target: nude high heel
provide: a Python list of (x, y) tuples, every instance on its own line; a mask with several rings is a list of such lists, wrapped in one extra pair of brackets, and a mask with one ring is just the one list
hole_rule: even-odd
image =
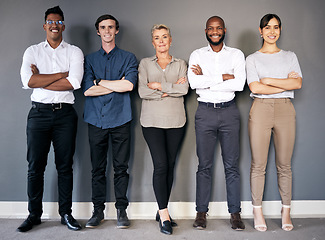
[[(282, 229), (285, 231), (292, 231), (294, 227), (292, 223), (283, 223), (283, 218), (282, 219)], [(284, 216), (282, 216), (283, 214), (283, 210), (284, 208), (289, 209), (290, 209), (290, 205), (282, 205), (281, 214), (282, 218)]]
[[(253, 210), (254, 220), (254, 227), (257, 231), (264, 232), (268, 229), (267, 228), (266, 224), (255, 224), (255, 217), (254, 210)], [(253, 209), (257, 209), (261, 209), (263, 207), (261, 206), (254, 206), (253, 204)], [(264, 219), (264, 216), (263, 217)], [(264, 220), (265, 222), (265, 219)]]

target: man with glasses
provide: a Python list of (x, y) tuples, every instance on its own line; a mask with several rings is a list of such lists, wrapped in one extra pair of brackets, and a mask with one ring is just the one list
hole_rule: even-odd
[(44, 186), (44, 174), (51, 143), (53, 144), (55, 156), (55, 162), (58, 175), (59, 209), (59, 213), (61, 217), (61, 223), (67, 226), (71, 230), (81, 230), (81, 225), (71, 216), (72, 200), (73, 176), (72, 164), (75, 147), (75, 142), (77, 127), (77, 115), (73, 107), (74, 99), (73, 90), (80, 88), (83, 74), (83, 52), (77, 47), (66, 43), (63, 39), (62, 34), (65, 29), (63, 11), (57, 6), (47, 10), (45, 13), (45, 23), (43, 27), (46, 33), (46, 41), (30, 47), (24, 53), (21, 71), (21, 77), (23, 85), (25, 89), (33, 89), (31, 97), (32, 107), (29, 113), (27, 121), (27, 150), (28, 172), (28, 207), (29, 215), (27, 219), (16, 229), (21, 232), (29, 231), (33, 226), (41, 223), (43, 190)]

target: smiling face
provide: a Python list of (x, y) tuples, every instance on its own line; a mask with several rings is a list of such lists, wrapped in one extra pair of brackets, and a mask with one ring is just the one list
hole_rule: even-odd
[(206, 37), (210, 44), (216, 46), (220, 45), (223, 41), (225, 37), (226, 29), (224, 25), (224, 23), (221, 19), (217, 17), (213, 17), (208, 20), (206, 24), (206, 30), (205, 28)]
[(152, 43), (157, 52), (163, 53), (164, 52), (168, 52), (172, 41), (172, 39), (170, 35), (166, 29), (155, 29), (152, 35)]
[(53, 42), (61, 42), (62, 40), (62, 33), (65, 29), (65, 25), (63, 23), (62, 25), (56, 22), (61, 21), (62, 21), (62, 17), (58, 14), (49, 14), (46, 20), (48, 21), (52, 21), (52, 24), (45, 23), (43, 26), (44, 30), (46, 31), (47, 39), (50, 43)]
[(98, 28), (97, 34), (101, 37), (102, 42), (108, 44), (108, 43), (112, 43), (115, 44), (115, 35), (120, 31), (116, 29), (116, 25), (115, 21), (111, 19), (106, 19), (108, 20), (104, 20), (99, 23)]
[(265, 43), (272, 44), (276, 43), (280, 36), (281, 32), (281, 28), (277, 19), (276, 18), (272, 18), (265, 27), (261, 28), (259, 28), (260, 33), (263, 38)]

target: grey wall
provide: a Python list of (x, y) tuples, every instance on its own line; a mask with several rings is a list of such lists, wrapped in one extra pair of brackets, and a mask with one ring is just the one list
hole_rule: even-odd
[[(1, 110), (0, 121), (0, 201), (27, 201), (26, 188), (27, 169), (26, 152), (26, 117), (30, 107), (30, 90), (23, 90), (19, 73), (23, 53), (27, 47), (45, 39), (45, 33), (42, 28), (45, 9), (59, 4), (65, 13), (66, 30), (64, 34), (65, 40), (80, 47), (85, 55), (98, 49), (101, 45), (94, 28), (96, 17), (109, 12), (120, 20), (121, 28), (117, 38), (119, 47), (134, 52), (138, 60), (154, 54), (150, 37), (150, 27), (156, 23), (164, 23), (171, 27), (173, 39), (172, 55), (188, 60), (190, 53), (195, 49), (207, 45), (204, 34), (204, 29), (207, 18), (213, 15), (219, 15), (224, 18), (227, 28), (226, 44), (230, 46), (239, 48), (247, 55), (259, 49), (261, 45), (258, 29), (259, 19), (268, 12), (277, 13), (282, 19), (283, 29), (279, 47), (288, 50), (294, 51), (298, 56), (304, 77), (302, 90), (296, 91), (294, 102), (297, 113), (297, 134), (293, 162), (293, 200), (325, 200), (325, 194), (323, 190), (325, 162), (324, 133), (323, 123), (325, 118), (324, 103), (325, 80), (323, 76), (325, 59), (323, 21), (325, 2), (321, 0), (252, 0), (242, 1), (230, 0), (226, 1), (214, 0), (168, 0), (156, 2), (151, 0), (95, 1), (80, 1), (2, 0), (0, 4), (0, 106)], [(130, 201), (155, 201), (151, 183), (152, 173), (152, 165), (150, 156), (142, 135), (139, 123), (140, 100), (135, 90), (132, 99), (134, 108), (132, 157), (130, 164), (131, 176), (129, 190)], [(195, 148), (194, 116), (197, 104), (195, 92), (190, 91), (186, 99), (187, 115), (188, 119), (186, 136), (183, 143), (177, 165), (175, 183), (170, 201), (195, 201), (195, 175), (197, 164)], [(91, 201), (91, 168), (89, 156), (87, 129), (82, 117), (84, 98), (80, 90), (76, 91), (76, 109), (79, 115), (79, 123), (74, 168), (74, 201)], [(242, 200), (250, 200), (249, 174), (250, 164), (250, 154), (247, 130), (247, 120), (251, 102), (247, 85), (244, 91), (237, 94), (237, 102), (242, 117), (240, 166), (242, 183)], [(223, 167), (220, 157), (220, 149), (216, 147), (216, 160), (212, 201), (226, 201)], [(52, 151), (49, 156), (45, 179), (45, 188), (44, 201), (57, 201), (56, 173)], [(271, 146), (266, 185), (265, 200), (279, 200), (274, 161), (274, 152)], [(114, 201), (111, 177), (108, 186), (108, 201)], [(109, 166), (109, 175), (113, 170)]]

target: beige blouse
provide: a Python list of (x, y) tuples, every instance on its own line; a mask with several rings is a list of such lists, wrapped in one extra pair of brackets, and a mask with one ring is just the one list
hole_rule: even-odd
[[(142, 101), (140, 120), (141, 125), (144, 127), (171, 128), (178, 128), (185, 125), (186, 119), (183, 95), (187, 94), (189, 85), (187, 80), (185, 84), (175, 84), (179, 78), (187, 77), (187, 65), (184, 60), (179, 59), (172, 57), (171, 61), (164, 70), (159, 65), (157, 62), (157, 57), (144, 58), (140, 61), (139, 68), (139, 76), (138, 91)], [(146, 84), (150, 82), (160, 82), (162, 90), (152, 90)], [(164, 93), (168, 93), (168, 96), (161, 98)]]

